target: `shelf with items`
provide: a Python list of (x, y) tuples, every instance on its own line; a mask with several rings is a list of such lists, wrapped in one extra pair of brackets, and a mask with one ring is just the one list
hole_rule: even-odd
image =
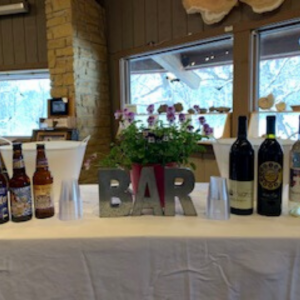
[(276, 116), (276, 134), (278, 138), (285, 139), (289, 138), (296, 139), (296, 133), (298, 129), (299, 119), (300, 112), (294, 111), (256, 111), (251, 113), (248, 132), (248, 136), (252, 138), (256, 138), (263, 137), (266, 132), (266, 116)]
[(78, 130), (76, 129), (59, 128), (55, 129), (49, 129), (37, 130), (33, 130), (31, 140), (34, 141), (44, 141), (63, 140), (78, 140), (79, 136)]
[[(199, 120), (200, 117), (204, 117), (206, 122), (213, 130), (213, 139), (225, 138), (230, 137), (231, 115), (231, 113), (217, 113), (211, 112), (213, 113), (197, 114), (185, 114), (185, 117), (191, 119), (191, 124), (195, 129), (200, 128), (202, 131), (202, 126)], [(135, 114), (135, 120), (141, 121), (143, 125), (147, 126), (147, 120), (150, 114)], [(151, 114), (161, 121), (167, 124), (168, 122), (166, 113), (159, 114)], [(176, 113), (176, 122), (178, 122), (178, 117), (179, 113)], [(205, 133), (200, 132), (203, 134)]]

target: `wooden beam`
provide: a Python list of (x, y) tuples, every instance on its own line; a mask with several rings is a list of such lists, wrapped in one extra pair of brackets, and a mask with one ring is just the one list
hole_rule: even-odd
[(198, 89), (198, 88), (200, 84), (200, 77), (193, 71), (186, 71), (183, 66), (181, 62), (180, 55), (178, 54), (161, 54), (159, 55), (154, 55), (153, 54), (152, 59), (160, 65), (166, 70), (172, 73), (179, 79), (191, 88), (194, 89)]

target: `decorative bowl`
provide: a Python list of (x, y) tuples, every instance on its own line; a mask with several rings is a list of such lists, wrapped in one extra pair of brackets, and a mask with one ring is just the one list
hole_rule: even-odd
[(291, 107), (293, 111), (298, 111), (296, 112), (300, 111), (300, 105), (291, 105)]
[[(27, 174), (31, 180), (35, 170), (36, 158), (36, 144), (42, 143), (45, 144), (47, 159), (48, 157), (49, 167), (54, 179), (54, 196), (55, 200), (58, 200), (62, 179), (78, 179), (80, 174), (82, 164), (87, 144), (90, 137), (89, 136), (82, 141), (73, 141), (69, 140), (65, 141), (50, 141), (23, 143), (23, 152), (25, 165)], [(0, 149), (2, 155), (10, 177), (12, 176), (13, 166), (13, 154), (12, 145), (2, 145)]]

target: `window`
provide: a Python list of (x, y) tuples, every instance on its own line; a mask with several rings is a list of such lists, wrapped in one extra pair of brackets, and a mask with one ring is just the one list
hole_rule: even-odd
[[(273, 94), (274, 98), (274, 104), (267, 110), (269, 114), (276, 114), (277, 124), (277, 135), (283, 138), (287, 138), (297, 131), (298, 123), (298, 115), (292, 112), (291, 106), (296, 105), (300, 103), (300, 48), (299, 44), (300, 40), (300, 24), (295, 24), (291, 25), (282, 25), (279, 27), (258, 31), (259, 41), (259, 75), (258, 98)], [(259, 131), (258, 136), (265, 134), (266, 127), (265, 123), (266, 113), (260, 113), (258, 123)], [(284, 112), (277, 112), (277, 107), (279, 103), (284, 108)], [(263, 109), (259, 108), (259, 111), (264, 111)]]
[(233, 67), (232, 62), (232, 51), (233, 41), (231, 37), (226, 38), (197, 45), (188, 46), (175, 50), (170, 50), (127, 60), (129, 72), (129, 103), (138, 105), (138, 112), (145, 113), (147, 107), (150, 103), (154, 104), (156, 109), (162, 104), (166, 104), (170, 105), (180, 102), (186, 111), (194, 105), (198, 105), (202, 108), (217, 107), (222, 106), (232, 108)]
[(47, 101), (50, 97), (50, 84), (49, 73), (46, 71), (36, 71), (32, 72), (20, 72), (5, 74), (7, 73), (0, 73), (0, 136), (32, 136), (32, 129), (39, 129), (39, 119), (47, 117)]

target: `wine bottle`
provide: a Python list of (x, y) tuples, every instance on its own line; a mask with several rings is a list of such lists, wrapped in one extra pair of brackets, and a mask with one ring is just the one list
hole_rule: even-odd
[(254, 150), (251, 144), (247, 138), (247, 116), (239, 116), (238, 121), (238, 134), (236, 140), (231, 147), (229, 157), (229, 193), (231, 213), (239, 215), (249, 215), (253, 213), (254, 185)]
[(289, 211), (290, 215), (298, 217), (300, 217), (300, 115), (299, 117), (298, 138), (296, 142), (294, 143), (290, 152), (290, 169), (289, 190)]
[(270, 216), (277, 216), (281, 215), (283, 173), (283, 151), (281, 146), (276, 139), (275, 128), (276, 116), (267, 116), (267, 127), (266, 138), (260, 146), (258, 153), (258, 173), (257, 196), (257, 213), (261, 215)]

